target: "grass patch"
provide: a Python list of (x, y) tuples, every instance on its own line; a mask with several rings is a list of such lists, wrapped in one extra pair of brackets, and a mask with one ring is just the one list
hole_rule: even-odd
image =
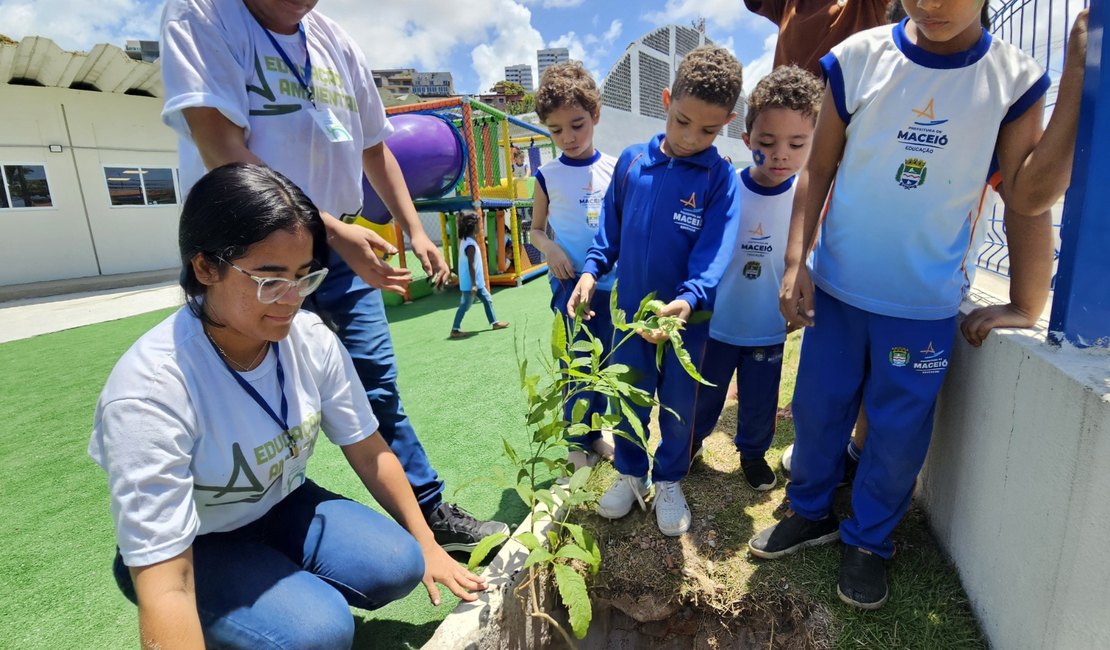
[[(736, 402), (729, 401), (702, 457), (682, 484), (694, 518), (689, 534), (676, 539), (660, 535), (653, 514), (635, 511), (623, 519), (612, 523), (584, 510), (575, 516), (597, 535), (604, 556), (594, 594), (615, 603), (635, 618), (668, 622), (659, 635), (696, 636), (713, 647), (828, 648), (982, 648), (986, 646), (954, 569), (946, 561), (928, 530), (922, 513), (915, 506), (896, 532), (897, 555), (890, 568), (891, 598), (882, 609), (868, 613), (842, 604), (835, 593), (841, 546), (833, 545), (810, 549), (779, 561), (758, 561), (749, 555), (745, 544), (755, 533), (778, 520), (786, 510), (784, 479), (776, 489), (761, 494), (749, 489), (740, 472), (738, 455), (732, 442), (736, 424)], [(798, 357), (798, 335), (793, 335), (787, 345), (780, 405), (785, 407), (792, 393)], [(781, 416), (767, 462), (777, 468), (783, 451), (793, 440), (793, 420)], [(611, 466), (604, 464), (590, 481), (600, 494), (617, 475)], [(839, 516), (847, 516), (850, 506), (848, 490), (842, 490), (835, 505)]]

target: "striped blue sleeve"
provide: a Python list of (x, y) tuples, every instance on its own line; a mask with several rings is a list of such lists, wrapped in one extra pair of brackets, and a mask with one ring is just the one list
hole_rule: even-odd
[(850, 124), (851, 116), (846, 107), (845, 86), (843, 75), (839, 62), (835, 55), (831, 52), (820, 58), (820, 64), (827, 86), (832, 93), (837, 112), (842, 121), (846, 124)]

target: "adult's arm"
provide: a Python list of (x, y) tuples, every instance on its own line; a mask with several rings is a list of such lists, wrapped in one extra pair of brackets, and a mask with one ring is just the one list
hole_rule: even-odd
[(145, 650), (204, 649), (204, 641), (196, 604), (194, 584), (192, 547), (172, 558), (147, 566), (129, 567), (138, 602), (139, 624), (141, 647)]
[(383, 141), (364, 149), (362, 158), (364, 173), (377, 194), (381, 197), (390, 213), (398, 220), (404, 233), (408, 236), (411, 248), (420, 261), (427, 276), (436, 287), (443, 286), (447, 281), (450, 272), (442, 253), (428, 236), (415, 209), (401, 170), (396, 158)]
[(831, 90), (827, 85), (818, 117), (809, 159), (798, 177), (790, 224), (782, 285), (780, 291), (780, 310), (790, 329), (814, 324), (814, 286), (805, 263), (806, 256), (812, 248), (823, 208), (844, 151), (847, 126), (838, 113)]
[(482, 591), (487, 587), (485, 580), (464, 569), (438, 545), (421, 511), (400, 463), (379, 434), (375, 434), (341, 448), (349, 464), (377, 502), (417, 540), (421, 547), (425, 562), (423, 582), (434, 605), (440, 604), (440, 595), (435, 583), (442, 584), (464, 601), (473, 601), (478, 598), (474, 591)]
[[(359, 276), (372, 286), (402, 293), (412, 278), (407, 271), (393, 267), (380, 258), (379, 253), (395, 254), (397, 249), (369, 229), (345, 223), (326, 212), (321, 212), (327, 233), (328, 242)], [(189, 107), (182, 111), (193, 140), (199, 151), (206, 168), (210, 170), (223, 165), (236, 162), (259, 164), (267, 164), (247, 148), (244, 129), (234, 124), (218, 109), (206, 107)]]

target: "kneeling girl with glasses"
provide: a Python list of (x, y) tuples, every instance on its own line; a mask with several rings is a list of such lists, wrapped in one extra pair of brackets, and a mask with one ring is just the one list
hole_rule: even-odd
[[(212, 170), (195, 185), (184, 204), (179, 234), (186, 305), (140, 338), (119, 360), (99, 398), (89, 453), (107, 473), (117, 538), (115, 577), (123, 593), (138, 605), (143, 647), (179, 644), (190, 647), (351, 647), (355, 628), (349, 606), (372, 610), (402, 597), (423, 581), (434, 605), (440, 602), (436, 581), (467, 601), (486, 583), (460, 566), (434, 540), (398, 461), (377, 431), (378, 424), (347, 352), (316, 315), (300, 309), (303, 299), (317, 289), (327, 272), (320, 263), (328, 254), (320, 212), (296, 186), (275, 171), (262, 166), (235, 164)], [(351, 467), (391, 519), (306, 479), (306, 466), (321, 435), (340, 447)]]

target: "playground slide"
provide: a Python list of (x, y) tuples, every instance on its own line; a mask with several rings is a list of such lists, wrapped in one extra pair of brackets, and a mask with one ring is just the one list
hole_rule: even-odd
[[(396, 158), (406, 181), (409, 192), (413, 199), (439, 198), (453, 189), (465, 170), (465, 148), (461, 134), (449, 120), (436, 114), (399, 114), (389, 118), (395, 132), (387, 140), (388, 147)], [(387, 224), (391, 218), (383, 202), (364, 177), (363, 182), (363, 218), (377, 225)]]

